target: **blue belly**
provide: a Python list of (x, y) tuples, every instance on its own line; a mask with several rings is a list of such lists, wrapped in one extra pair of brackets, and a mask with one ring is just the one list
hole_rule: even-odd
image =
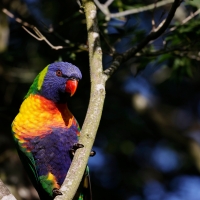
[(55, 176), (59, 185), (63, 185), (62, 184), (65, 178), (69, 168), (71, 164), (71, 158), (70, 151), (68, 151), (72, 148), (73, 144), (78, 142), (77, 136), (76, 131), (77, 133), (77, 127), (73, 126), (72, 125), (69, 129), (59, 128), (53, 128), (51, 134), (49, 134), (42, 138), (38, 137), (36, 137), (33, 139), (28, 139), (29, 145), (30, 148), (34, 158), (36, 165), (36, 169), (39, 177), (40, 176), (46, 175), (50, 172)]

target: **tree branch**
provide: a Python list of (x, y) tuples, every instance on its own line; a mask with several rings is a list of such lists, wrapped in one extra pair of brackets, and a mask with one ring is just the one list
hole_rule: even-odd
[(182, 1), (183, 0), (174, 0), (174, 1), (167, 17), (163, 23), (162, 26), (158, 26), (157, 30), (153, 32), (152, 32), (148, 35), (135, 47), (128, 50), (124, 53), (119, 55), (116, 55), (112, 63), (109, 68), (104, 71), (104, 72), (107, 76), (108, 79), (114, 72), (121, 64), (121, 63), (126, 61), (132, 57), (134, 57), (135, 56), (137, 52), (141, 51), (150, 41), (154, 40), (163, 34), (164, 32), (168, 27), (173, 18), (176, 11)]
[(174, 31), (175, 30), (180, 26), (185, 24), (199, 14), (200, 14), (200, 7), (199, 9), (195, 11), (195, 12), (190, 14), (189, 16), (184, 19), (180, 25), (172, 27), (171, 29), (170, 27), (170, 31)]
[(96, 14), (97, 14), (97, 10), (95, 5), (92, 1), (88, 0), (83, 0), (83, 7), (85, 11), (87, 27), (88, 35), (90, 66), (91, 89), (89, 106), (87, 112), (85, 120), (82, 128), (79, 142), (84, 145), (84, 148), (78, 149), (76, 152), (66, 178), (60, 190), (63, 194), (62, 196), (58, 196), (54, 199), (59, 200), (69, 200), (73, 199), (81, 180), (85, 170), (88, 160), (89, 155), (91, 151), (101, 117), (105, 96), (105, 84), (106, 78), (103, 73), (102, 60), (102, 52), (100, 44), (99, 33)]
[(11, 18), (12, 18), (17, 22), (23, 25), (24, 26), (31, 28), (35, 27), (34, 26), (26, 22), (25, 22), (21, 19), (17, 17), (16, 17), (9, 11), (5, 8), (4, 9), (3, 7), (2, 12)]
[[(26, 22), (25, 22), (21, 19), (17, 17), (16, 17), (9, 11), (5, 8), (3, 8), (2, 11), (4, 13), (11, 18), (15, 19), (15, 21), (21, 24), (22, 24), (22, 28), (29, 34), (37, 40), (40, 41), (44, 41), (53, 49), (57, 50), (62, 49), (67, 47), (61, 46), (55, 46), (50, 43), (47, 39), (38, 29), (38, 28)], [(35, 35), (29, 31), (26, 27), (28, 27), (34, 31), (36, 35)], [(62, 38), (62, 39), (65, 43), (69, 43), (69, 41)], [(53, 32), (53, 29), (51, 28), (52, 29), (48, 29), (49, 33)], [(61, 37), (59, 35), (55, 33), (55, 35), (61, 39)]]
[(0, 178), (0, 199), (3, 200), (16, 200), (16, 199), (10, 192), (3, 182), (2, 182)]
[[(138, 8), (136, 8), (120, 12), (116, 13), (110, 13), (108, 7), (112, 1), (108, 1), (104, 4), (101, 4), (98, 0), (94, 0), (97, 6), (104, 14), (105, 16), (106, 14), (106, 19), (109, 20), (111, 18), (123, 17), (129, 15), (138, 13), (154, 9), (155, 5), (155, 3), (145, 6)], [(164, 0), (156, 3), (156, 7), (160, 7), (163, 6), (167, 4), (173, 3), (174, 0)]]
[(111, 3), (112, 5), (112, 2), (115, 0), (106, 0), (108, 1), (103, 4), (108, 7)]
[(44, 37), (40, 31), (35, 27), (32, 28), (36, 35), (35, 35), (28, 30), (28, 29), (23, 26), (22, 27), (23, 29), (33, 37), (36, 39), (40, 41), (44, 40), (51, 48), (57, 50), (65, 48), (62, 46), (55, 46), (50, 43), (46, 38), (47, 37)]
[[(170, 23), (173, 17), (175, 12), (181, 1), (179, 0), (175, 0), (169, 13), (168, 16), (162, 26), (156, 31), (151, 33), (140, 43), (136, 47), (131, 49), (127, 51), (122, 55), (118, 55), (114, 58), (113, 62), (110, 67), (103, 72), (102, 61), (102, 50), (101, 50), (99, 34), (97, 19), (97, 8), (92, 0), (82, 0), (86, 18), (87, 27), (88, 35), (89, 53), (90, 67), (91, 87), (90, 100), (89, 105), (84, 123), (81, 132), (81, 136), (79, 142), (84, 145), (84, 148), (78, 149), (76, 152), (71, 165), (61, 189), (60, 189), (63, 195), (55, 197), (55, 200), (72, 200), (79, 186), (85, 170), (88, 160), (94, 141), (101, 117), (102, 113), (105, 96), (105, 84), (107, 80), (112, 74), (120, 65), (123, 62), (127, 60), (133, 56), (148, 44), (152, 40), (156, 39), (158, 37), (166, 30)], [(45, 40), (43, 35), (34, 27), (35, 38), (39, 40)]]

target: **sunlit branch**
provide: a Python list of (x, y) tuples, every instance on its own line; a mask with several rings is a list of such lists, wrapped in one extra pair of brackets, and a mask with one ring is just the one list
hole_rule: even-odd
[[(154, 9), (155, 6), (154, 3), (143, 7), (137, 8), (132, 9), (117, 13), (110, 14), (110, 16), (111, 18), (120, 17), (126, 16), (132, 14), (134, 14), (150, 10)], [(169, 4), (173, 2), (175, 0), (167, 0), (163, 1), (157, 2), (156, 7), (161, 7), (167, 4)]]
[(152, 25), (152, 30), (154, 31), (156, 26), (155, 21), (153, 16), (151, 21)]
[(44, 40), (51, 48), (56, 50), (65, 48), (62, 46), (55, 46), (50, 43), (46, 38), (47, 37), (44, 37), (40, 31), (35, 27), (32, 28), (36, 35), (35, 35), (32, 33), (27, 29), (23, 26), (22, 27), (23, 29), (33, 37), (39, 41), (40, 41)]
[(111, 4), (113, 4), (111, 3), (115, 0), (106, 0), (108, 1), (104, 3), (104, 6), (108, 6), (107, 7)]
[[(21, 24), (23, 29), (33, 37), (37, 40), (40, 41), (44, 41), (53, 49), (57, 50), (65, 48), (68, 48), (65, 46), (55, 46), (50, 43), (47, 39), (38, 29), (38, 28), (33, 25), (28, 23), (17, 17), (16, 17), (9, 11), (5, 8), (3, 8), (2, 11), (4, 13), (11, 18), (13, 18), (16, 22)], [(58, 38), (69, 45), (70, 43), (70, 47), (75, 46), (75, 44), (73, 44), (68, 40), (63, 38), (58, 34), (55, 32), (54, 31), (53, 27), (48, 28), (48, 27), (44, 26), (46, 25), (44, 23), (43, 25), (48, 33), (52, 33)], [(36, 35), (35, 35), (26, 28), (27, 27), (31, 29), (35, 32)], [(78, 46), (79, 49), (83, 50), (82, 46), (86, 46), (83, 44)], [(86, 48), (85, 49), (86, 51)]]
[[(108, 21), (111, 18), (123, 17), (129, 15), (138, 13), (154, 9), (155, 7), (155, 3), (145, 6), (141, 7), (128, 10), (116, 13), (110, 13), (109, 8), (108, 10), (108, 6), (111, 4), (104, 3), (106, 4), (101, 4), (98, 0), (94, 0), (98, 8), (103, 12), (107, 19)], [(167, 4), (173, 3), (175, 1), (173, 0), (164, 0), (156, 3), (156, 7), (161, 7)]]
[(101, 4), (98, 0), (94, 0), (95, 3), (98, 8), (103, 12), (106, 17), (106, 20), (109, 21), (110, 17), (110, 12), (107, 5), (105, 4)]
[(166, 19), (165, 19), (152, 31), (154, 32), (158, 31), (163, 25), (165, 23)]
[(153, 10), (151, 24), (152, 22), (152, 30), (154, 31), (156, 27), (155, 21), (154, 16), (155, 18), (154, 14), (155, 16), (155, 12), (157, 5), (157, 0), (156, 0), (154, 4), (154, 9)]
[(135, 56), (137, 52), (141, 51), (150, 41), (154, 40), (163, 34), (164, 32), (168, 27), (175, 14), (176, 10), (179, 6), (182, 1), (183, 0), (174, 0), (174, 1), (166, 19), (165, 20), (162, 26), (157, 29), (156, 31), (152, 32), (144, 38), (144, 40), (140, 42), (137, 46), (132, 48), (128, 50), (124, 53), (116, 56), (113, 61), (110, 67), (103, 72), (107, 75), (107, 78), (109, 78), (112, 74), (121, 64), (121, 63), (126, 61), (132, 57), (134, 57)]
[(15, 19), (15, 21), (23, 25), (24, 26), (31, 28), (35, 27), (34, 26), (26, 22), (25, 22), (19, 18), (14, 16), (12, 13), (5, 8), (3, 8), (2, 11), (4, 13), (11, 18)]
[(81, 134), (79, 139), (79, 143), (84, 145), (84, 148), (78, 149), (74, 155), (72, 163), (62, 186), (60, 189), (63, 195), (57, 196), (54, 200), (72, 200), (75, 194), (83, 176), (94, 141), (100, 121), (102, 113), (105, 96), (105, 84), (106, 80), (105, 75), (103, 72), (102, 59), (102, 52), (100, 42), (99, 30), (98, 26), (97, 17), (97, 9), (93, 1), (89, 0), (82, 0), (83, 6), (85, 12), (87, 28), (88, 35), (88, 39), (90, 71), (91, 87), (89, 104), (86, 116), (81, 130)]
[(200, 9), (198, 9), (198, 10), (193, 13), (192, 13), (182, 21), (181, 25), (172, 27), (171, 29), (170, 27), (170, 31), (174, 31), (175, 30), (180, 26), (185, 24), (199, 14), (200, 14)]

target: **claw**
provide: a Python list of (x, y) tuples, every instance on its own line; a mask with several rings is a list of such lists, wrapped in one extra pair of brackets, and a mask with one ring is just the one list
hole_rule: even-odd
[(91, 150), (90, 155), (92, 157), (96, 155), (96, 152), (93, 150)]
[[(84, 146), (84, 145), (79, 143), (75, 143), (70, 150), (70, 151), (73, 157), (77, 149), (85, 147)], [(91, 150), (90, 155), (92, 157), (96, 155), (96, 152), (93, 150)]]
[(73, 157), (77, 149), (85, 147), (84, 146), (84, 145), (79, 143), (75, 143), (71, 149), (70, 151)]
[(52, 190), (53, 194), (54, 198), (55, 197), (59, 195), (63, 195), (62, 194), (58, 188), (55, 188)]
[(72, 148), (72, 149), (76, 150), (80, 148), (83, 148), (84, 146), (84, 145), (79, 143), (75, 143)]

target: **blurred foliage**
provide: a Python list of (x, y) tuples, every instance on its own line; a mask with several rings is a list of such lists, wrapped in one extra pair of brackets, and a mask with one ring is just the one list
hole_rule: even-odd
[[(95, 200), (105, 199), (128, 200), (199, 200), (200, 146), (200, 74), (199, 67), (200, 55), (199, 51), (200, 25), (199, 14), (183, 25), (177, 13), (168, 30), (159, 39), (153, 41), (134, 57), (122, 65), (106, 84), (106, 99), (103, 114), (94, 147), (98, 154), (89, 160), (91, 172), (93, 195)], [(37, 195), (29, 181), (17, 155), (10, 131), (10, 126), (31, 83), (38, 72), (48, 64), (60, 59), (71, 62), (79, 67), (83, 74), (83, 79), (80, 83), (78, 90), (74, 97), (70, 99), (68, 104), (81, 126), (83, 123), (89, 100), (90, 88), (86, 25), (84, 15), (76, 1), (46, 0), (23, 0), (1, 0), (0, 8), (5, 7), (17, 17), (37, 27), (53, 45), (64, 45), (63, 49), (57, 51), (52, 49), (44, 42), (37, 41), (21, 28), (21, 24), (17, 23), (13, 18), (7, 18), (0, 12), (0, 27), (5, 27), (0, 29), (0, 43), (7, 47), (1, 48), (0, 59), (0, 176), (18, 199), (37, 199)], [(151, 20), (153, 15), (157, 25), (165, 18), (169, 10), (169, 5), (155, 9), (154, 14), (152, 10), (107, 21), (104, 15), (99, 11), (98, 15), (101, 34), (104, 67), (107, 68), (112, 61), (113, 47), (119, 54), (138, 44), (152, 29)], [(110, 6), (110, 12), (117, 12), (136, 7), (153, 3), (151, 0), (145, 1), (115, 0)], [(199, 8), (199, 0), (192, 0), (182, 4), (178, 13), (182, 16), (188, 16)], [(2, 39), (3, 31), (9, 39)], [(175, 27), (174, 31), (169, 29)]]

